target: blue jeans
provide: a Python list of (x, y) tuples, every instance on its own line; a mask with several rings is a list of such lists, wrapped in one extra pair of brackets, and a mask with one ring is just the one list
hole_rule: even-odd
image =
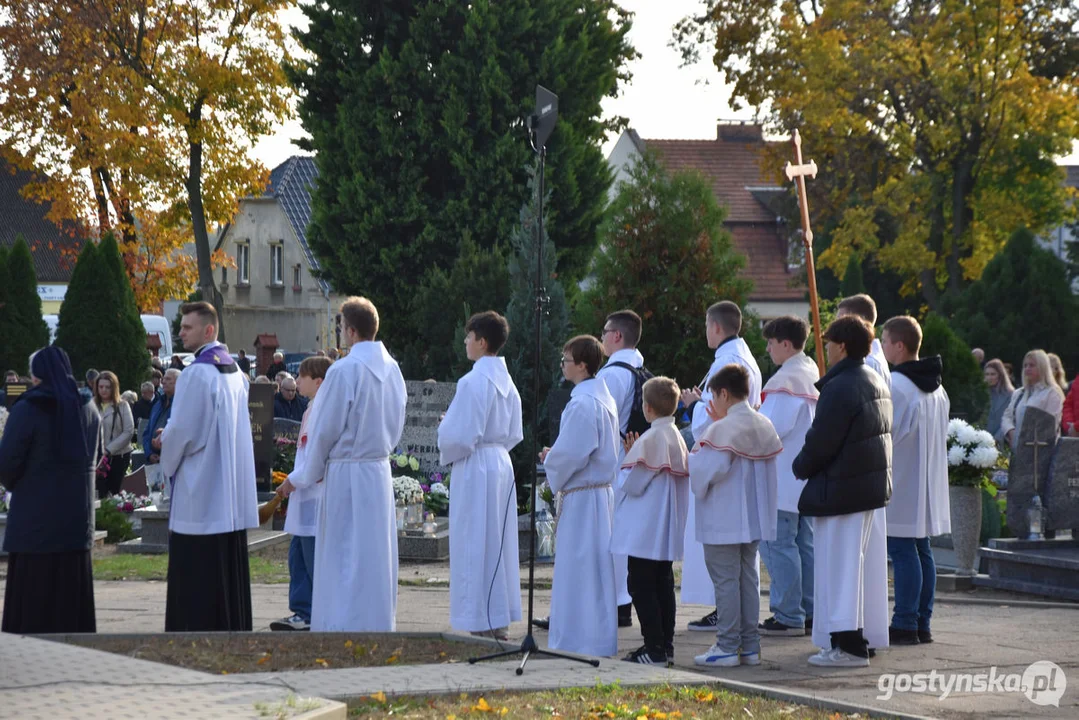
[(312, 536), (293, 536), (289, 547), (288, 564), (290, 574), (289, 593), (289, 606), (291, 611), (301, 617), (309, 623), (311, 619), (314, 567), (315, 543), (316, 538)]
[(895, 606), (891, 626), (898, 629), (916, 631), (929, 631), (934, 601), (936, 578), (936, 568), (928, 537), (922, 538), (889, 537), (887, 539), (887, 548), (893, 567)]
[(801, 516), (797, 513), (778, 511), (777, 532), (776, 540), (760, 543), (760, 552), (771, 579), (769, 600), (770, 610), (778, 622), (791, 627), (804, 627), (807, 619), (813, 617), (814, 566), (813, 527), (811, 518)]

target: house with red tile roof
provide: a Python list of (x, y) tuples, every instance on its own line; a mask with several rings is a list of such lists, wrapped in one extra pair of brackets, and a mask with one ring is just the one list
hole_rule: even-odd
[(713, 140), (642, 139), (633, 129), (624, 131), (607, 159), (615, 175), (612, 196), (620, 182), (628, 181), (628, 170), (647, 149), (655, 152), (668, 171), (698, 171), (710, 182), (717, 201), (728, 210), (724, 227), (731, 234), (735, 248), (748, 259), (742, 273), (754, 283), (748, 305), (764, 320), (788, 314), (808, 317), (807, 291), (801, 277), (801, 264), (790, 264), (790, 244), (792, 231), (775, 205), (791, 191), (782, 183), (782, 166), (765, 152), (774, 144), (764, 141), (761, 125), (722, 122), (717, 125), (717, 137)]

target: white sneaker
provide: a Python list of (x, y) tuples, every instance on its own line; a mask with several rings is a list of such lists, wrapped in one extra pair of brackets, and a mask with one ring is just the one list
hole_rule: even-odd
[(821, 667), (868, 667), (870, 663), (868, 658), (863, 658), (852, 655), (838, 648), (834, 648), (826, 650), (822, 650), (817, 654), (808, 659), (809, 664)]
[(291, 616), (271, 622), (270, 629), (274, 631), (306, 631), (310, 630), (310, 623), (297, 614)]
[(740, 653), (737, 651), (729, 653), (719, 648), (717, 644), (713, 644), (711, 648), (702, 655), (695, 656), (694, 661), (697, 666), (712, 667), (735, 667), (740, 665)]
[(739, 653), (739, 660), (741, 665), (757, 666), (761, 664), (761, 660), (760, 651), (749, 653)]

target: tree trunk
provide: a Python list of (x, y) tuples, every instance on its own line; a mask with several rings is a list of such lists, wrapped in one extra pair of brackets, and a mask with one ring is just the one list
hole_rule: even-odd
[[(930, 218), (929, 236), (927, 245), (934, 255), (935, 259), (938, 263), (943, 249), (943, 241), (945, 233), (945, 225), (944, 208), (941, 190), (942, 180), (939, 175), (934, 174), (932, 182), (934, 187), (933, 202)], [(931, 310), (940, 311), (941, 302), (940, 293), (937, 283), (937, 269), (935, 261), (933, 266), (923, 269), (919, 274), (923, 297)]]
[(206, 224), (201, 188), (202, 157), (203, 149), (201, 141), (192, 139), (198, 137), (197, 130), (200, 126), (202, 101), (197, 101), (189, 114), (189, 174), (186, 182), (191, 223), (196, 246), (199, 286), (203, 299), (211, 303), (217, 311), (219, 320), (218, 341), (225, 342), (225, 328), (223, 310), (223, 299), (214, 282), (212, 270), (211, 252)]
[(101, 175), (103, 168), (93, 168), (90, 174), (97, 208), (99, 227), (99, 232), (102, 236), (110, 230), (109, 207)]
[(963, 271), (960, 262), (963, 241), (970, 229), (973, 218), (973, 211), (970, 205), (970, 199), (974, 191), (975, 181), (973, 169), (973, 160), (977, 152), (976, 147), (967, 150), (957, 159), (953, 166), (952, 205), (952, 240), (947, 262), (949, 278), (948, 284), (950, 291), (959, 292), (964, 285)]

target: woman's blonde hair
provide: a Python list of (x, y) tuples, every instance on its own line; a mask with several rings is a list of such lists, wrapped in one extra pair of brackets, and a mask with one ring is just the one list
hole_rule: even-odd
[[(94, 381), (92, 390), (94, 402), (100, 410), (104, 402), (111, 402), (119, 404), (122, 400), (118, 377), (113, 372), (105, 370), (99, 373), (98, 377)], [(106, 400), (102, 398), (99, 393), (99, 384), (101, 380), (109, 380), (111, 384), (111, 391), (112, 397)]]
[(1015, 390), (1010, 376), (1001, 360), (994, 358), (986, 363), (985, 369), (993, 369), (998, 375), (1000, 379), (996, 388), (990, 388), (991, 392), (1006, 392), (1011, 393)]
[[(1024, 363), (1028, 358), (1033, 359), (1041, 377), (1040, 382), (1045, 384), (1063, 394), (1063, 390), (1059, 385), (1056, 380), (1053, 373), (1048, 355), (1044, 350), (1037, 349), (1028, 352), (1024, 357)], [(1025, 373), (1023, 373), (1023, 386), (1029, 389), (1031, 384)]]
[(1047, 356), (1049, 360), (1053, 377), (1057, 384), (1062, 390), (1067, 384), (1067, 379), (1061, 358), (1055, 353), (1048, 353)]

